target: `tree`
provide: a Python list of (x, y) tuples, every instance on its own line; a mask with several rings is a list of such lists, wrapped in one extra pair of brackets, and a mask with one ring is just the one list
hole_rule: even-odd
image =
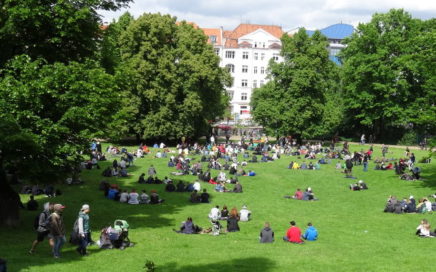
[(270, 81), (262, 87), (254, 91), (251, 103), (254, 120), (264, 126), (270, 133), (275, 132), (277, 136), (282, 135), (294, 135), (298, 137), (317, 137), (329, 135), (339, 124), (342, 118), (341, 105), (338, 93), (339, 83), (338, 70), (334, 63), (329, 60), (326, 48), (328, 44), (326, 38), (318, 31), (314, 33), (312, 37), (308, 36), (305, 29), (301, 29), (292, 38), (285, 34), (282, 38), (282, 50), (283, 62), (270, 62), (269, 73)]
[(118, 72), (118, 77), (124, 89), (128, 91), (129, 107), (126, 111), (130, 113), (130, 126), (132, 131), (140, 137), (149, 138), (173, 138), (198, 136), (205, 132), (209, 120), (213, 120), (218, 116), (222, 115), (228, 102), (224, 89), (224, 85), (230, 78), (227, 71), (219, 67), (219, 58), (215, 55), (211, 46), (207, 44), (207, 38), (201, 30), (185, 22), (176, 23), (176, 18), (168, 15), (152, 14), (144, 14), (130, 24), (121, 37), (121, 52), (122, 64)]
[(33, 58), (44, 58), (50, 63), (57, 61), (64, 62), (71, 60), (79, 61), (94, 55), (99, 43), (101, 19), (97, 12), (99, 10), (116, 10), (127, 5), (132, 0), (24, 0), (20, 1), (10, 0), (2, 0), (0, 4), (0, 68), (4, 65), (7, 61), (17, 55), (26, 54)]
[[(0, 101), (1, 139), (0, 184), (1, 189), (0, 199), (12, 199), (14, 194), (4, 176), (6, 172), (13, 173), (34, 183), (43, 184), (50, 183), (64, 179), (66, 175), (71, 175), (83, 159), (81, 152), (87, 150), (90, 142), (93, 138), (107, 136), (115, 115), (119, 106), (118, 100), (120, 96), (114, 77), (108, 74), (93, 61), (87, 61), (81, 64), (74, 62), (67, 64), (58, 63), (48, 64), (43, 60), (32, 61), (28, 56), (19, 56), (10, 62), (0, 73)], [(7, 224), (13, 225), (18, 215), (9, 213)], [(0, 223), (5, 218), (5, 214), (0, 214)], [(15, 206), (10, 208), (14, 211)]]
[(103, 34), (103, 38), (101, 52), (101, 62), (102, 66), (110, 73), (114, 73), (116, 68), (121, 64), (120, 37), (134, 19), (130, 13), (126, 12), (118, 18), (116, 22), (115, 20), (104, 29)]
[(355, 117), (348, 121), (359, 124), (374, 134), (380, 140), (387, 134), (386, 130), (391, 128), (422, 128), (427, 124), (435, 124), (435, 72), (434, 37), (435, 21), (426, 24), (419, 20), (413, 18), (406, 11), (393, 9), (385, 14), (374, 14), (371, 21), (366, 24), (359, 24), (356, 31), (350, 38), (346, 40), (347, 46), (342, 52), (344, 75), (344, 92), (347, 108), (347, 115)]

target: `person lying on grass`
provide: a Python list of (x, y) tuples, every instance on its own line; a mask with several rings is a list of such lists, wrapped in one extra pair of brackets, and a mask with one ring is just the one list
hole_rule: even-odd
[(350, 184), (349, 188), (353, 191), (366, 190), (368, 189), (367, 185), (361, 180), (359, 182), (354, 184)]

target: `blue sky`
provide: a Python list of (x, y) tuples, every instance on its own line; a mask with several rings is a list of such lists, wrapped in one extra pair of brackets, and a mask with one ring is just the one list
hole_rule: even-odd
[(185, 20), (197, 23), (201, 27), (218, 27), (222, 26), (226, 29), (234, 29), (239, 23), (270, 24), (282, 26), (286, 31), (302, 26), (308, 29), (324, 28), (329, 25), (341, 22), (356, 25), (360, 22), (368, 22), (374, 12), (385, 12), (392, 8), (403, 8), (416, 18), (427, 19), (436, 17), (436, 0), (308, 0), (213, 0), (137, 0), (130, 4), (130, 8), (115, 12), (102, 12), (104, 22), (109, 22), (118, 17), (127, 10), (136, 18), (144, 13), (154, 13), (158, 12), (175, 16), (180, 20)]

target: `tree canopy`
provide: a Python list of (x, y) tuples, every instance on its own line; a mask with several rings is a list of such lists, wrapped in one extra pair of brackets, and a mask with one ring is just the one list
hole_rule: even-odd
[(173, 138), (197, 136), (206, 130), (207, 121), (212, 120), (223, 114), (228, 101), (224, 91), (224, 86), (230, 78), (226, 70), (219, 67), (219, 58), (215, 55), (211, 46), (206, 43), (207, 38), (201, 30), (185, 22), (177, 23), (176, 18), (168, 15), (152, 14), (144, 14), (130, 24), (120, 38), (122, 64), (118, 70), (117, 75), (129, 99), (127, 112), (130, 113), (129, 123), (132, 131), (141, 137), (148, 138)]
[(347, 122), (358, 123), (373, 133), (380, 139), (388, 127), (396, 127), (434, 130), (436, 122), (435, 106), (436, 90), (435, 85), (436, 79), (435, 60), (435, 33), (436, 25), (434, 19), (427, 22), (412, 18), (410, 14), (401, 10), (391, 10), (385, 14), (374, 14), (371, 21), (365, 24), (359, 24), (356, 31), (350, 38), (346, 40), (347, 46), (342, 52), (342, 59), (344, 60), (343, 75), (347, 115), (355, 117)]
[(303, 27), (293, 36), (283, 35), (282, 40), (282, 50), (283, 62), (270, 62), (269, 75), (270, 81), (262, 87), (254, 91), (251, 103), (254, 120), (278, 135), (295, 135), (305, 137), (315, 137), (327, 135), (333, 132), (340, 123), (342, 119), (341, 105), (339, 93), (339, 77), (337, 67), (328, 59), (327, 40), (318, 30), (310, 38)]

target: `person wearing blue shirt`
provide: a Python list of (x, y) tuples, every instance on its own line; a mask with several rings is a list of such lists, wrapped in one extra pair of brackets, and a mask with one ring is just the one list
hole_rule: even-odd
[(257, 174), (255, 172), (250, 170), (248, 173), (248, 176), (254, 176)]
[(318, 236), (318, 233), (316, 229), (312, 225), (312, 223), (308, 223), (308, 227), (305, 232), (303, 236), (303, 239), (310, 241), (314, 241), (317, 240)]

